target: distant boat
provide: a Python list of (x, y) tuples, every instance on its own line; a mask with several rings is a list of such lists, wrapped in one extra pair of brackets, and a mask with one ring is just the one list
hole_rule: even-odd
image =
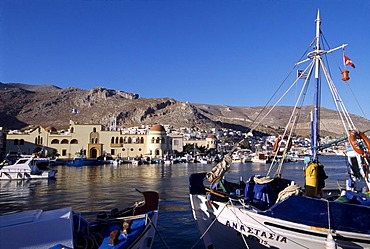
[(106, 163), (104, 160), (90, 159), (85, 158), (87, 157), (77, 156), (71, 160), (67, 161), (66, 164), (68, 166), (76, 166), (74, 167), (83, 166), (93, 166), (102, 165)]
[(145, 200), (137, 203), (123, 210), (114, 209), (108, 213), (104, 212), (98, 212), (96, 219), (89, 221), (80, 214), (75, 212), (70, 207), (46, 211), (40, 210), (32, 210), (0, 216), (0, 241), (1, 248), (37, 248), (39, 249), (48, 248), (112, 248), (116, 249), (125, 248), (150, 249), (153, 244), (158, 216), (159, 196), (157, 192), (150, 191), (142, 192)]
[(14, 164), (7, 165), (3, 165), (0, 171), (0, 180), (21, 180), (44, 179), (51, 179), (56, 177), (57, 171), (49, 168), (47, 166), (49, 163), (47, 159), (43, 160), (38, 159), (33, 156), (23, 156), (17, 160)]

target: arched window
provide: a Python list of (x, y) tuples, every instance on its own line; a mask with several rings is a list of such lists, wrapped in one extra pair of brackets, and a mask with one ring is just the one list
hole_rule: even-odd
[(132, 143), (132, 138), (130, 137), (128, 137), (128, 143)]
[(122, 145), (123, 141), (123, 137), (120, 137), (120, 141), (119, 141)]
[(24, 139), (20, 139), (20, 143), (18, 144), (23, 145), (24, 145)]
[(95, 127), (94, 126), (93, 131), (95, 133), (97, 131)]
[(144, 137), (141, 137), (140, 142), (143, 143), (144, 143)]
[(61, 142), (61, 144), (68, 144), (69, 143), (67, 139), (63, 139)]
[(71, 144), (78, 144), (78, 140), (76, 139), (72, 139), (70, 143)]
[(74, 127), (71, 127), (70, 132), (73, 133), (74, 133)]
[[(18, 145), (19, 141), (18, 139), (14, 139), (14, 145)], [(37, 140), (35, 138), (35, 144)]]
[(111, 139), (111, 143), (114, 144), (115, 138), (113, 136)]
[(155, 141), (154, 136), (153, 138), (152, 136), (151, 143), (154, 143)]
[(98, 142), (98, 138), (95, 138), (95, 144), (99, 143)]
[(53, 139), (51, 142), (51, 144), (59, 144), (59, 140), (57, 139)]
[(156, 143), (160, 143), (160, 138), (158, 136), (156, 139)]
[(115, 139), (115, 143), (118, 144), (119, 140), (119, 138), (117, 136)]

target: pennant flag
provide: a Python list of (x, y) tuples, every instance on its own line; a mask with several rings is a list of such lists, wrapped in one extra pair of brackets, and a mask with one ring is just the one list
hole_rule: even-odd
[(344, 56), (344, 65), (347, 66), (348, 65), (352, 67), (353, 68), (355, 68), (355, 66), (350, 58), (345, 55)]
[(297, 70), (297, 78), (303, 79), (307, 79), (308, 75), (309, 74), (303, 71), (305, 70)]

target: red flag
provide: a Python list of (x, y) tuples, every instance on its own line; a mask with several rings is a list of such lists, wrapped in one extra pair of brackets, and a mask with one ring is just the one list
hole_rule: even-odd
[(344, 56), (344, 65), (348, 66), (346, 65), (348, 65), (352, 67), (353, 68), (355, 68), (355, 66), (350, 58), (345, 55)]

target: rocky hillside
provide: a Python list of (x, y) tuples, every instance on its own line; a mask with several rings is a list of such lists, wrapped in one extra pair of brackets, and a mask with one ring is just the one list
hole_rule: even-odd
[[(12, 129), (20, 129), (32, 125), (53, 126), (58, 129), (67, 128), (69, 119), (82, 123), (89, 123), (108, 124), (109, 117), (117, 116), (118, 125), (124, 127), (155, 123), (168, 124), (177, 127), (197, 127), (203, 129), (218, 127), (231, 128), (244, 131), (255, 125), (253, 122), (262, 111), (262, 107), (243, 107), (196, 104), (180, 102), (170, 98), (141, 98), (136, 94), (104, 88), (94, 88), (90, 90), (84, 90), (76, 88), (69, 88), (63, 89), (50, 85), (32, 85), (12, 83), (0, 83), (0, 126)], [(278, 107), (263, 124), (262, 132), (275, 133), (277, 129), (284, 127), (292, 107)], [(324, 117), (320, 126), (326, 130), (328, 135), (337, 135), (341, 133), (340, 126), (337, 121), (337, 112), (323, 108), (321, 112)], [(302, 136), (308, 134), (309, 108), (304, 106), (298, 128)], [(358, 116), (353, 116), (354, 122), (361, 125), (358, 129), (365, 130), (370, 128), (370, 121)], [(72, 112), (73, 108), (78, 110), (78, 114)]]

